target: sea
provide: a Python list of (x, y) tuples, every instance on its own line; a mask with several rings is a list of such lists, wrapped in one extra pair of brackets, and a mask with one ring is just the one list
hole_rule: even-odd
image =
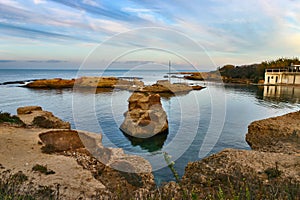
[[(18, 107), (32, 105), (38, 105), (62, 119), (71, 123), (72, 128), (103, 134), (103, 145), (107, 147), (122, 148), (125, 153), (142, 156), (151, 163), (156, 183), (161, 184), (168, 181), (174, 180), (174, 175), (167, 165), (172, 164), (179, 175), (183, 176), (185, 167), (189, 162), (201, 160), (205, 157), (228, 148), (243, 149), (250, 149), (245, 139), (248, 126), (253, 121), (286, 114), (300, 109), (300, 87), (237, 85), (217, 83), (202, 81), (187, 81), (176, 75), (170, 78), (172, 83), (184, 83), (204, 86), (206, 88), (199, 91), (195, 90), (188, 93), (171, 96), (162, 95), (162, 105), (168, 116), (169, 128), (168, 133), (144, 140), (135, 140), (126, 136), (119, 128), (124, 119), (124, 114), (128, 107), (128, 99), (132, 92), (121, 90), (73, 91), (73, 89), (31, 89), (23, 87), (19, 84), (0, 85), (0, 111), (15, 114)], [(147, 84), (152, 84), (159, 80), (169, 79), (167, 75), (168, 71), (158, 70), (87, 70), (83, 71), (73, 70), (6, 69), (0, 69), (0, 83), (12, 81), (20, 81), (36, 79), (62, 78), (67, 79), (76, 78), (82, 76), (104, 76), (127, 77), (138, 77)]]

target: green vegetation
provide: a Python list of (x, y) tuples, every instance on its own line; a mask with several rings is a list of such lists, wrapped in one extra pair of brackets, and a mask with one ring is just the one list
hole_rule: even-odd
[(41, 149), (42, 153), (51, 154), (56, 152), (56, 148), (51, 144), (46, 144), (45, 146), (41, 147)]
[(0, 123), (8, 122), (9, 123), (20, 125), (24, 125), (24, 123), (19, 119), (20, 118), (14, 115), (10, 115), (12, 114), (5, 112), (1, 112), (0, 110)]
[(259, 64), (241, 65), (242, 66), (226, 65), (225, 66), (218, 68), (218, 69), (222, 76), (226, 77), (229, 82), (233, 79), (247, 79), (251, 81), (256, 83), (260, 80), (263, 80), (264, 78), (265, 69), (274, 68), (283, 68), (289, 66), (293, 63), (294, 64), (300, 64), (300, 60), (296, 57), (297, 58), (282, 58), (275, 60), (268, 61), (264, 61)]
[(35, 164), (37, 165), (33, 166), (32, 171), (40, 172), (41, 173), (47, 175), (54, 174), (56, 173), (52, 170), (48, 170), (47, 166), (42, 166), (44, 165)]
[(34, 118), (34, 119), (32, 123), (33, 125), (43, 128), (52, 128), (54, 127), (54, 123), (48, 119), (43, 116), (37, 116), (35, 117)]
[(264, 171), (267, 175), (268, 177), (268, 179), (273, 179), (279, 177), (281, 175), (281, 171), (278, 169), (278, 165), (276, 161), (275, 165), (276, 164), (275, 168), (271, 167), (273, 168), (269, 168)]
[(12, 174), (10, 170), (6, 170), (0, 173), (0, 199), (3, 200), (25, 200), (46, 199), (62, 199), (58, 196), (60, 196), (59, 191), (59, 186), (54, 189), (53, 189), (47, 186), (42, 186), (34, 187), (33, 183), (24, 173), (20, 171), (14, 174)]

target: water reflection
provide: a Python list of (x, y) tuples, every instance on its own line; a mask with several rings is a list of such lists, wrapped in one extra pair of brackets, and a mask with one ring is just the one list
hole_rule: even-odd
[(261, 96), (264, 101), (277, 102), (300, 103), (300, 87), (296, 86), (261, 86), (259, 87), (258, 88), (258, 92), (259, 96)]
[(145, 150), (149, 152), (153, 152), (161, 150), (167, 138), (168, 132), (167, 130), (166, 132), (158, 134), (149, 138), (138, 138), (130, 136), (125, 133), (123, 133), (126, 138), (130, 141), (132, 146), (139, 146), (144, 150)]

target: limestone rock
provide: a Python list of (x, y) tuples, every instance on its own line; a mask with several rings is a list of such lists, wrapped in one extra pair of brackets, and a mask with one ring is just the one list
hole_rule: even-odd
[(77, 131), (69, 130), (52, 130), (38, 134), (43, 143), (50, 148), (51, 146), (51, 151), (56, 152), (58, 152), (70, 150), (75, 150), (80, 148), (84, 148), (84, 147), (83, 143), (82, 143)]
[(25, 114), (31, 114), (33, 110), (34, 111), (42, 111), (42, 108), (39, 106), (28, 106), (24, 107), (20, 107), (17, 109), (17, 113), (18, 115)]
[(131, 136), (141, 138), (148, 138), (153, 136), (157, 134), (166, 132), (168, 128), (168, 122), (166, 113), (163, 109), (160, 100), (160, 94), (151, 94), (138, 92), (134, 92), (130, 97), (128, 101), (129, 103), (128, 108), (128, 112), (124, 112), (125, 119), (120, 128), (123, 132)]
[(114, 77), (79, 77), (81, 78), (73, 79), (64, 79), (56, 78), (52, 79), (36, 80), (27, 84), (23, 87), (34, 88), (39, 88), (56, 89), (71, 88), (76, 85), (76, 88), (109, 88), (128, 89), (132, 90), (133, 89), (144, 86), (143, 82), (137, 79), (133, 79), (132, 81)]
[(52, 113), (47, 111), (43, 111), (41, 107), (37, 106), (28, 106), (24, 107), (21, 107), (17, 109), (18, 117), (28, 126), (33, 126), (43, 128), (47, 128), (66, 129), (70, 129), (70, 124), (69, 122), (65, 122), (60, 119), (52, 114)]
[(75, 80), (75, 79), (68, 80), (59, 78), (53, 78), (55, 79), (36, 80), (25, 85), (25, 87), (32, 88), (48, 88), (55, 89), (68, 88), (72, 88), (74, 84)]
[(40, 133), (39, 136), (45, 146), (51, 146), (54, 148), (54, 152), (71, 151), (71, 156), (75, 156), (77, 160), (85, 169), (89, 169), (94, 175), (99, 180), (109, 189), (114, 190), (121, 186), (129, 192), (135, 191), (140, 188), (151, 188), (155, 186), (151, 164), (143, 158), (138, 156), (125, 154), (123, 150), (118, 148), (107, 148), (102, 145), (102, 134), (96, 134), (83, 131), (73, 130), (50, 130), (45, 132)]
[(251, 123), (248, 128), (248, 132), (246, 136), (246, 140), (252, 149), (261, 151), (272, 152), (284, 153), (291, 154), (300, 154), (300, 111), (298, 111), (281, 116), (257, 121)]
[(300, 183), (300, 158), (299, 156), (276, 153), (262, 152), (249, 150), (226, 149), (218, 153), (212, 155), (200, 161), (192, 162), (188, 163), (185, 169), (185, 173), (183, 177), (183, 185), (186, 185), (190, 187), (201, 188), (216, 186), (226, 184), (228, 180), (233, 181), (231, 184), (239, 184), (245, 180), (250, 184), (263, 183), (267, 183), (269, 180), (267, 169), (278, 169), (280, 172), (277, 177), (273, 177), (278, 183), (283, 182), (293, 182)]
[(170, 93), (174, 94), (179, 93), (186, 93), (191, 91), (192, 90), (193, 90), (192, 86), (186, 85), (188, 84), (181, 83), (173, 84), (166, 80), (158, 80), (157, 83), (150, 86), (147, 86), (141, 89), (140, 92), (144, 92), (159, 93)]

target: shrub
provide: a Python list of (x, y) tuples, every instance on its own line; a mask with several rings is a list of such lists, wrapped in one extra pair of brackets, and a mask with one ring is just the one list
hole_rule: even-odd
[(47, 166), (42, 166), (44, 165), (35, 164), (37, 165), (33, 166), (32, 171), (36, 171), (46, 175), (54, 174), (56, 173), (52, 170), (48, 170)]
[(0, 111), (0, 123), (2, 123), (6, 122), (20, 125), (24, 125), (24, 124), (20, 119), (20, 118), (14, 115), (12, 115), (9, 113)]

